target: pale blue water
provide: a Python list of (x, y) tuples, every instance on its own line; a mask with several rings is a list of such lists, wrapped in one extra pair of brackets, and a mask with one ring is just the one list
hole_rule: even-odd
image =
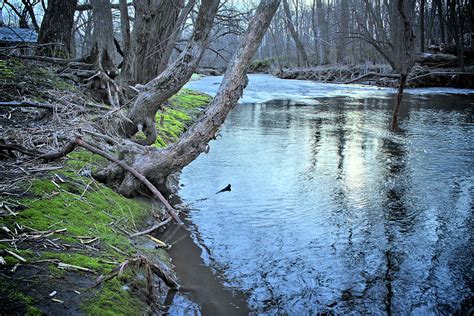
[[(406, 95), (407, 108), (402, 109), (401, 134), (387, 131), (393, 103), (393, 90), (280, 80), (269, 76), (252, 75), (243, 100), (271, 101), (266, 103), (240, 104), (230, 114), (221, 131), (221, 136), (210, 144), (211, 150), (183, 169), (181, 197), (192, 206), (190, 217), (197, 227), (203, 243), (209, 251), (204, 257), (207, 263), (222, 270), (229, 286), (248, 291), (250, 308), (257, 314), (286, 313), (296, 315), (326, 312), (361, 314), (450, 314), (467, 307), (472, 295), (472, 218), (474, 187), (474, 151), (473, 96), (458, 90), (411, 92)], [(210, 93), (209, 83), (219, 79), (210, 77), (191, 83), (189, 87)], [(233, 191), (219, 194), (214, 193), (230, 183)], [(275, 101), (282, 96), (291, 101)]]

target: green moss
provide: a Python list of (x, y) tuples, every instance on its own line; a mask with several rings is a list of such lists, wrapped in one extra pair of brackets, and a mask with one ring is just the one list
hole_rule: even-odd
[(0, 87), (3, 93), (0, 96), (0, 101), (5, 101), (16, 100), (20, 94), (24, 98), (26, 97), (31, 100), (41, 102), (48, 102), (49, 96), (43, 92), (46, 90), (77, 91), (76, 87), (57, 76), (54, 67), (39, 66), (33, 62), (23, 61), (14, 58), (10, 58), (5, 60), (0, 60)]
[(201, 111), (204, 108), (208, 105), (212, 98), (210, 96), (188, 89), (183, 89), (169, 100), (168, 105), (163, 112), (158, 112), (156, 117), (157, 125), (157, 131), (158, 135), (154, 146), (159, 148), (164, 147), (176, 141), (186, 130)]
[[(142, 315), (146, 307), (141, 301), (130, 293), (130, 290), (123, 286), (123, 280), (119, 280), (115, 278), (104, 283), (97, 296), (85, 302), (80, 308), (88, 315)], [(125, 277), (128, 275), (125, 272)]]
[(26, 295), (22, 292), (14, 289), (9, 283), (5, 282), (0, 282), (0, 295), (2, 306), (8, 306), (18, 311), (22, 311), (21, 314), (34, 316), (35, 315), (46, 315), (35, 307), (33, 305), (35, 301), (32, 297)]

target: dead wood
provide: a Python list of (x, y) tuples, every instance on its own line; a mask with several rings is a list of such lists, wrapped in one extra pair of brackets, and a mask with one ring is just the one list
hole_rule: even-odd
[(137, 171), (118, 159), (103, 151), (85, 142), (81, 138), (76, 138), (75, 143), (80, 146), (88, 150), (105, 158), (110, 161), (115, 163), (127, 171), (131, 174), (146, 186), (153, 194), (165, 207), (167, 211), (179, 225), (183, 224), (173, 207), (169, 203), (164, 197), (150, 181), (144, 176)]
[(145, 235), (150, 233), (163, 226), (167, 224), (171, 221), (171, 217), (159, 223), (154, 224), (153, 226), (147, 229), (140, 232), (134, 233), (129, 236), (131, 237), (135, 237)]
[(71, 60), (59, 58), (51, 57), (28, 55), (15, 55), (16, 58), (31, 60), (34, 60), (42, 62), (46, 62), (54, 64), (63, 65), (67, 65), (72, 62), (81, 62), (82, 58)]
[(400, 74), (386, 74), (373, 72), (369, 72), (367, 73), (362, 75), (354, 79), (344, 82), (344, 84), (350, 84), (361, 80), (365, 78), (373, 76), (380, 77), (397, 78), (397, 79), (400, 78)]
[(474, 76), (474, 73), (470, 72), (429, 72), (424, 74), (423, 74), (410, 78), (407, 80), (408, 82), (417, 80), (418, 79), (419, 79), (430, 76), (448, 76), (465, 75), (469, 75)]
[(74, 150), (78, 146), (82, 147), (93, 153), (97, 154), (118, 165), (127, 171), (139, 181), (143, 183), (164, 206), (166, 210), (176, 222), (176, 223), (183, 226), (183, 223), (172, 206), (169, 203), (166, 199), (152, 183), (144, 176), (136, 170), (128, 165), (102, 150), (98, 148), (98, 145), (91, 144), (90, 142), (86, 142), (79, 137), (74, 138), (76, 139), (70, 141), (59, 151), (46, 154), (41, 154), (36, 151), (30, 151), (23, 148), (18, 148), (10, 146), (8, 149), (13, 150), (20, 149), (23, 151), (27, 151), (33, 155), (38, 156), (38, 158), (47, 161), (55, 160), (65, 156)]
[[(138, 256), (132, 259), (128, 259), (116, 267), (109, 276), (105, 277), (103, 276), (99, 277), (94, 287), (96, 287), (103, 282), (111, 279), (118, 276), (121, 276), (124, 270), (128, 266), (145, 267), (145, 269), (148, 269), (160, 278), (169, 288), (174, 289), (179, 289), (180, 285), (168, 267), (161, 263), (157, 263), (153, 262), (147, 258), (142, 255), (138, 255)], [(151, 278), (147, 278), (147, 287), (152, 292), (152, 284), (148, 283), (151, 282)]]
[(44, 103), (40, 103), (29, 101), (24, 101), (18, 102), (13, 101), (9, 102), (0, 102), (0, 107), (30, 107), (47, 109), (52, 111), (56, 109), (56, 106), (51, 104)]

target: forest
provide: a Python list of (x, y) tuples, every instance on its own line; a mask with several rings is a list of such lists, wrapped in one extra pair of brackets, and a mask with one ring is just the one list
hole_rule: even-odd
[(474, 2), (470, 0), (11, 0), (1, 0), (0, 13), (0, 314), (181, 315), (423, 314), (469, 314), (472, 309), (472, 210), (474, 206), (474, 122)]

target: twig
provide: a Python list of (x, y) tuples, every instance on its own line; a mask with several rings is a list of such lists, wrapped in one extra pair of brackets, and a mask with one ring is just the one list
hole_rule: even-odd
[(162, 222), (154, 224), (153, 226), (147, 229), (130, 235), (131, 237), (135, 237), (148, 234), (161, 227), (167, 224), (171, 221), (171, 217), (168, 218)]
[(23, 262), (27, 262), (27, 260), (21, 256), (7, 249), (5, 249), (5, 253), (6, 252), (12, 256)]
[(58, 262), (58, 268), (68, 270), (77, 270), (86, 272), (95, 273), (95, 271), (91, 269), (74, 265), (72, 265), (60, 262), (59, 264)]

